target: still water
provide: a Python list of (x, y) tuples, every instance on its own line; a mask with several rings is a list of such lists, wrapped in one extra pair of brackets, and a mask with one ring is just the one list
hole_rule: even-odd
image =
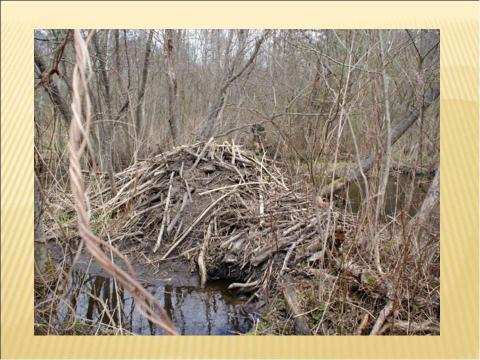
[[(401, 174), (403, 175), (390, 176), (388, 181), (384, 200), (385, 202), (384, 214), (387, 216), (393, 216), (397, 214), (402, 210), (406, 204), (406, 199), (411, 187), (411, 182), (412, 180), (410, 176)], [(344, 207), (347, 203), (347, 209), (354, 213), (359, 211), (363, 198), (363, 183), (360, 178), (358, 183), (353, 182), (349, 185), (347, 195), (343, 204)], [(414, 185), (414, 189), (411, 206), (408, 212), (409, 216), (414, 216), (422, 202), (427, 192), (430, 179), (422, 177), (417, 177)]]
[[(250, 327), (250, 322), (241, 310), (242, 300), (233, 296), (231, 292), (227, 290), (228, 284), (221, 281), (209, 282), (203, 289), (196, 286), (150, 285), (144, 284), (149, 291), (157, 298), (172, 320), (178, 333), (184, 335), (233, 335), (247, 332)], [(61, 304), (58, 314), (60, 318), (66, 319), (74, 309), (77, 321), (87, 324), (115, 324), (135, 334), (142, 335), (160, 335), (165, 334), (162, 330), (149, 321), (143, 318), (135, 308), (135, 303), (131, 295), (116, 285), (113, 279), (107, 277), (78, 272), (74, 272), (72, 278), (73, 289), (70, 294), (69, 305)]]

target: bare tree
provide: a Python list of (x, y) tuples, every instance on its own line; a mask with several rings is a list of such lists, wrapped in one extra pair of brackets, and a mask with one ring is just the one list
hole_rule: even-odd
[(391, 136), (391, 129), (390, 106), (388, 96), (388, 80), (385, 68), (385, 57), (384, 42), (382, 36), (382, 31), (378, 31), (380, 52), (380, 61), (382, 80), (382, 84), (384, 108), (384, 116), (386, 131), (385, 148), (383, 157), (384, 163), (377, 195), (377, 200), (375, 210), (375, 215), (372, 234), (374, 239), (373, 243), (377, 270), (381, 273), (383, 273), (380, 262), (379, 241), (378, 236), (374, 236), (375, 230), (377, 228), (380, 211), (382, 207), (387, 186), (390, 168), (391, 158), (392, 154), (391, 153), (392, 141)]
[(262, 44), (265, 40), (268, 32), (264, 31), (260, 37), (256, 42), (252, 53), (247, 61), (239, 71), (235, 72), (235, 66), (243, 55), (245, 48), (241, 45), (229, 69), (221, 86), (213, 106), (209, 110), (207, 117), (202, 126), (197, 134), (197, 140), (205, 140), (213, 135), (214, 129), (217, 124), (222, 107), (223, 108), (228, 90), (232, 83), (242, 75), (252, 64), (257, 56)]

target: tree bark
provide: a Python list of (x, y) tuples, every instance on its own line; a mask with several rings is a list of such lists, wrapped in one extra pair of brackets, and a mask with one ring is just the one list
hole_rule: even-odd
[(175, 48), (173, 36), (173, 30), (167, 28), (165, 31), (164, 47), (165, 55), (165, 63), (167, 72), (168, 84), (168, 101), (169, 105), (168, 112), (168, 122), (174, 146), (177, 145), (179, 134), (179, 117), (177, 112), (178, 87), (175, 69)]
[(55, 107), (58, 109), (68, 129), (72, 116), (71, 112), (70, 107), (63, 97), (61, 97), (60, 92), (58, 88), (47, 73), (47, 67), (43, 61), (42, 61), (36, 46), (35, 45), (34, 52), (34, 62), (38, 69), (41, 77), (46, 80), (43, 84), (43, 86), (49, 95), (50, 98)]
[(35, 271), (41, 273), (45, 272), (48, 259), (48, 250), (47, 246), (42, 222), (41, 221), (41, 201), (38, 186), (36, 180), (34, 180), (34, 251)]
[[(108, 173), (112, 194), (114, 197), (117, 191), (114, 178), (113, 161), (113, 151), (114, 129), (111, 100), (110, 83), (106, 68), (106, 54), (108, 47), (108, 41), (105, 44), (105, 51), (101, 52), (98, 42), (98, 31), (93, 38), (93, 44), (97, 55), (99, 59), (99, 66), (103, 88), (103, 93), (107, 110), (107, 119), (103, 123), (103, 137), (100, 142), (102, 146), (102, 154), (103, 152), (105, 166)], [(108, 32), (106, 35), (108, 40)]]
[(423, 229), (424, 225), (428, 223), (429, 218), (432, 212), (438, 204), (440, 200), (440, 170), (438, 167), (434, 177), (420, 209), (415, 216), (410, 222), (409, 226), (411, 232), (417, 232), (417, 242), (421, 243), (422, 239)]
[(148, 76), (150, 60), (151, 49), (153, 37), (154, 30), (150, 30), (147, 41), (146, 46), (142, 76), (137, 98), (137, 103), (135, 120), (135, 124), (137, 135), (140, 134), (140, 130), (143, 122), (143, 113), (142, 111), (147, 80)]

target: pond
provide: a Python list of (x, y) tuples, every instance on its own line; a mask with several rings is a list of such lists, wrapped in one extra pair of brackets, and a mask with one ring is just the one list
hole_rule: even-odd
[[(179, 286), (168, 284), (143, 284), (156, 298), (172, 320), (178, 333), (184, 335), (234, 335), (249, 332), (251, 321), (242, 309), (245, 299), (237, 296), (227, 289), (230, 283), (223, 281), (209, 281), (204, 288), (192, 284), (192, 279), (187, 279)], [(136, 304), (130, 293), (117, 286), (115, 281), (111, 277), (80, 271), (73, 271), (71, 279), (71, 290), (67, 298), (68, 306), (65, 301), (60, 303), (57, 315), (60, 319), (66, 321), (74, 310), (77, 323), (93, 325), (93, 330), (99, 326), (104, 330), (113, 329), (121, 327), (131, 333), (139, 335), (161, 335), (165, 332), (154, 324), (141, 316), (136, 309)]]
[[(399, 175), (391, 175), (388, 180), (385, 198), (385, 208), (384, 212), (385, 216), (393, 216), (401, 211), (406, 204), (406, 199), (410, 189), (412, 178), (408, 175), (401, 174)], [(359, 211), (363, 198), (363, 182), (359, 179), (360, 182), (353, 182), (349, 185), (346, 197), (343, 200), (343, 207), (347, 202), (347, 209), (350, 209), (353, 213), (357, 213)], [(431, 179), (417, 176), (415, 182), (415, 187), (411, 206), (408, 213), (410, 216), (414, 216), (420, 207), (427, 192)]]

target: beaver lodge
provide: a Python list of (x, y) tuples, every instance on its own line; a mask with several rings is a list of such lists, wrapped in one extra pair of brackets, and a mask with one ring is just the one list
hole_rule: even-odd
[[(198, 272), (200, 289), (213, 280), (228, 280), (228, 291), (243, 299), (242, 310), (257, 315), (249, 317), (251, 334), (269, 334), (326, 335), (333, 334), (438, 334), (438, 310), (427, 305), (438, 302), (438, 295), (430, 287), (438, 286), (438, 269), (429, 268), (425, 277), (415, 276), (415, 264), (412, 259), (396, 255), (403, 245), (384, 229), (380, 234), (389, 245), (382, 254), (385, 272), (381, 275), (368, 254), (364, 239), (369, 234), (361, 226), (362, 219), (324, 199), (315, 202), (305, 185), (290, 182), (273, 161), (231, 143), (210, 141), (177, 147), (172, 150), (138, 162), (115, 175), (116, 196), (112, 196), (109, 182), (105, 178), (92, 182), (89, 192), (92, 227), (99, 235), (107, 237), (134, 264), (149, 268), (152, 274), (167, 264), (185, 263), (185, 271)], [(70, 199), (56, 197), (57, 209), (69, 220), (60, 227), (53, 223), (49, 225), (56, 237), (78, 238), (74, 210), (64, 213)], [(415, 282), (415, 297), (404, 284), (407, 278)], [(433, 281), (426, 287), (424, 281)], [(396, 260), (388, 260), (395, 255)]]

